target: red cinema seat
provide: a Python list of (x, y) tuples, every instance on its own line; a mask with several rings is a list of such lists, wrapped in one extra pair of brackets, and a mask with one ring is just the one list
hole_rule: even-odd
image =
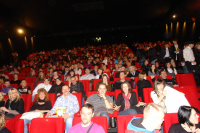
[(33, 92), (34, 88), (34, 83), (27, 83), (27, 87), (28, 85), (31, 89), (31, 94)]
[(79, 103), (79, 111), (81, 109), (82, 105), (82, 93), (70, 93), (76, 96)]
[(30, 133), (45, 133), (43, 132), (52, 133), (64, 133), (65, 126), (64, 119), (62, 118), (34, 118), (33, 120), (32, 118), (30, 129)]
[(101, 79), (95, 79), (93, 80), (94, 88), (95, 90), (96, 85), (100, 80), (101, 82)]
[(34, 83), (36, 79), (36, 76), (32, 77), (25, 77), (26, 82), (29, 83)]
[(139, 117), (143, 117), (143, 115), (141, 114), (137, 114), (133, 115), (121, 115), (117, 116), (117, 132), (120, 133), (125, 133), (125, 131), (127, 128), (128, 123), (134, 118)]
[[(106, 133), (108, 133), (107, 126), (107, 118), (105, 117), (100, 117), (94, 116), (96, 117), (93, 117), (91, 121), (97, 124), (102, 126)], [(73, 120), (72, 126), (73, 124), (73, 126), (81, 122), (81, 118), (79, 117), (74, 117)]]
[(12, 86), (17, 89), (18, 89), (18, 84), (10, 84), (10, 86)]
[(79, 80), (79, 82), (82, 82), (84, 87), (85, 92), (88, 92), (89, 90), (89, 80)]
[[(49, 99), (51, 102), (53, 108), (54, 105), (56, 100), (56, 96), (55, 93), (48, 93)], [(34, 102), (36, 99), (37, 93), (34, 98)]]
[(10, 72), (11, 71), (3, 71), (3, 74), (8, 75)]
[(144, 102), (147, 104), (149, 103), (153, 103), (153, 101), (151, 97), (151, 91), (154, 89), (152, 88), (144, 88), (143, 91)]
[(8, 74), (9, 79), (10, 81), (14, 79), (13, 76), (13, 74)]
[(114, 71), (113, 75), (114, 79), (116, 74), (117, 73), (121, 71)]
[(64, 84), (69, 85), (69, 81), (63, 81)]
[(59, 75), (61, 78), (63, 82), (64, 80), (64, 75)]
[(6, 119), (6, 128), (10, 130), (11, 132), (12, 133), (23, 133), (24, 131), (24, 120), (22, 119)]
[(165, 113), (164, 122), (163, 123), (163, 127), (164, 133), (168, 133), (168, 131), (172, 124), (177, 123), (178, 123), (178, 117), (177, 113)]
[(110, 74), (111, 76), (110, 72), (103, 72), (106, 73), (108, 75), (109, 79), (108, 79), (110, 82)]
[(26, 73), (19, 73), (18, 76), (19, 80), (25, 79), (26, 75)]
[(195, 79), (194, 78), (193, 74), (179, 74), (175, 75), (175, 77), (178, 85), (179, 84), (181, 86), (195, 86), (196, 87)]

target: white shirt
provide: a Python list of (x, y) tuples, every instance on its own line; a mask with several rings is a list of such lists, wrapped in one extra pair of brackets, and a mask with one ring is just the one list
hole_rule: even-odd
[(33, 96), (34, 97), (37, 93), (38, 90), (42, 88), (43, 88), (48, 92), (52, 86), (53, 85), (48, 84), (50, 85), (45, 85), (44, 83), (40, 83), (33, 91), (32, 97)]
[(173, 71), (176, 76), (177, 72), (175, 68), (174, 67), (174, 71), (170, 68), (171, 69), (167, 68), (167, 70), (169, 73), (173, 73)]
[(85, 75), (81, 76), (80, 80), (90, 80), (95, 79), (95, 76), (92, 74), (87, 74), (89, 75)]
[(193, 51), (188, 45), (185, 49), (184, 47), (183, 54), (183, 56), (186, 62), (187, 61), (195, 61), (195, 59)]
[[(178, 91), (168, 86), (165, 86), (164, 90), (167, 90), (167, 94), (165, 100), (165, 104), (167, 109), (167, 113), (177, 113), (180, 106), (184, 105), (189, 106), (190, 106), (189, 102), (187, 100), (183, 94), (182, 94)], [(159, 102), (157, 94), (153, 91), (151, 93), (151, 97), (154, 103), (159, 104), (160, 104), (160, 100)]]
[(74, 69), (75, 74), (77, 74), (81, 75), (82, 74), (82, 70), (80, 69), (76, 70)]
[(170, 57), (169, 50), (169, 48), (166, 48), (166, 55), (163, 57)]

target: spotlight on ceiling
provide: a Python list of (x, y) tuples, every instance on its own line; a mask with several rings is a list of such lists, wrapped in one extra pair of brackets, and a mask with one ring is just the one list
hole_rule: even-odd
[(23, 32), (23, 30), (22, 29), (18, 29), (18, 33), (22, 34)]
[(173, 18), (176, 18), (176, 15), (173, 15)]

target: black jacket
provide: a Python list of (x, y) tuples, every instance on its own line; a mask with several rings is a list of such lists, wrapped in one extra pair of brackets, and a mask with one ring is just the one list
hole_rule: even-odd
[(149, 57), (150, 61), (152, 61), (156, 59), (157, 59), (157, 54), (154, 48), (150, 48), (148, 51), (149, 53)]
[(195, 60), (197, 63), (197, 65), (200, 65), (200, 50), (194, 48), (193, 52), (194, 51)]
[(82, 82), (77, 81), (77, 82), (74, 86), (71, 82), (70, 93), (72, 93), (72, 91), (81, 92), (83, 97), (84, 97), (85, 101), (87, 98), (85, 90), (84, 92), (84, 87)]
[(6, 103), (5, 107), (8, 109), (10, 105), (11, 110), (15, 110), (20, 114), (24, 113), (24, 102), (22, 98), (19, 98), (21, 99), (16, 102), (16, 100), (15, 100), (10, 103), (10, 99), (7, 100)]
[(152, 87), (151, 82), (148, 80), (144, 80), (143, 78), (143, 81), (139, 81), (141, 80), (137, 81), (138, 92), (138, 96), (141, 97), (143, 102), (144, 102), (143, 93), (143, 88), (148, 88)]
[[(173, 59), (176, 60), (176, 56), (177, 56), (177, 60), (180, 61), (179, 59), (181, 59), (179, 57), (180, 51), (179, 52), (179, 54), (177, 54), (175, 53), (176, 49), (174, 45), (172, 47), (171, 45), (172, 56), (173, 54)], [(179, 45), (178, 45), (179, 51), (180, 49), (181, 50)]]
[(51, 88), (48, 93), (55, 93), (56, 95), (56, 97), (59, 92), (61, 95), (62, 91), (62, 86), (66, 85), (62, 82), (62, 83), (59, 84), (61, 85), (54, 84)]
[(148, 76), (148, 72), (150, 69), (150, 65), (149, 67), (148, 63), (146, 67), (144, 64), (141, 66), (142, 71), (146, 73), (147, 77)]
[[(161, 50), (160, 57), (161, 55), (161, 59), (163, 59), (166, 54), (166, 48), (164, 48)], [(172, 50), (169, 48), (168, 47), (169, 51), (170, 57), (173, 58)]]

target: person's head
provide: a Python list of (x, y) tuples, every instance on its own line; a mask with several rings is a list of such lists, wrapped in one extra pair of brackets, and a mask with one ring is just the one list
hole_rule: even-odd
[(4, 83), (5, 87), (9, 87), (10, 85), (10, 81), (9, 80), (5, 80)]
[(70, 72), (70, 76), (75, 76), (75, 73), (72, 69)]
[(165, 43), (165, 48), (168, 48), (169, 46), (169, 44), (167, 43)]
[(93, 105), (92, 105), (88, 103), (87, 103), (83, 105), (80, 112), (81, 116), (82, 124), (82, 126), (86, 125), (84, 126), (88, 126), (89, 123), (90, 125), (91, 120), (94, 115), (94, 109)]
[(36, 103), (37, 103), (42, 100), (43, 101), (44, 99), (45, 102), (49, 101), (48, 92), (43, 88), (42, 88), (38, 90), (37, 93), (38, 95), (36, 97)]
[(106, 84), (102, 83), (100, 83), (99, 86), (98, 91), (100, 95), (102, 94), (106, 94), (107, 88), (106, 89)]
[(108, 83), (108, 78), (109, 78), (107, 74), (104, 73), (102, 76), (102, 79), (103, 83)]
[(14, 73), (16, 74), (13, 74), (13, 76), (14, 80), (18, 80), (18, 74)]
[(85, 72), (86, 75), (90, 74), (90, 72), (89, 68), (87, 68), (86, 67)]
[(177, 39), (175, 39), (172, 41), (174, 45), (177, 45)]
[(4, 77), (2, 76), (0, 76), (0, 83), (4, 83)]
[(115, 64), (115, 69), (118, 70), (119, 69), (119, 65), (117, 64)]
[(186, 124), (189, 126), (187, 127), (193, 126), (194, 126), (194, 125), (199, 123), (198, 120), (199, 116), (197, 115), (194, 107), (186, 106), (180, 106), (178, 112), (178, 119), (180, 124)]
[(45, 77), (45, 76), (44, 72), (39, 72), (39, 79), (44, 79)]
[(160, 71), (160, 77), (161, 75), (162, 79), (166, 79), (167, 75), (166, 71), (163, 69)]
[(14, 72), (18, 72), (16, 67), (14, 67)]
[(45, 77), (44, 82), (45, 85), (49, 85), (50, 79), (47, 77)]
[(120, 80), (125, 80), (125, 72), (124, 71), (120, 71)]
[(146, 80), (147, 76), (145, 72), (140, 72), (142, 73), (139, 73), (138, 77), (140, 81), (143, 81), (143, 79)]
[(200, 42), (197, 42), (195, 46), (195, 50), (196, 49), (200, 50)]
[(103, 69), (101, 68), (98, 69), (98, 74), (101, 75), (102, 75), (103, 71)]
[(163, 90), (165, 86), (165, 81), (163, 79), (159, 78), (157, 78), (154, 83), (153, 90), (158, 96), (158, 91), (163, 91)]
[(98, 69), (98, 65), (95, 65), (94, 68), (95, 71), (99, 70)]
[(125, 66), (121, 66), (120, 71), (125, 71)]
[(49, 69), (50, 74), (51, 73), (53, 73), (53, 68), (51, 66)]
[(56, 84), (59, 85), (63, 82), (62, 81), (61, 77), (57, 77), (59, 78), (56, 78)]
[(191, 48), (195, 47), (194, 46), (194, 42), (190, 41), (186, 44)]
[(21, 82), (22, 87), (26, 87), (27, 83), (25, 79), (22, 79)]
[(69, 67), (67, 66), (65, 66), (65, 71), (69, 71)]
[(0, 93), (0, 101), (4, 101), (4, 97), (2, 93)]
[(125, 82), (121, 84), (121, 89), (122, 93), (126, 94), (131, 93), (132, 93), (132, 89), (130, 84), (131, 83)]
[(155, 65), (158, 69), (159, 65), (159, 62), (157, 61), (156, 60)]
[(71, 82), (74, 86), (77, 82), (75, 76), (72, 76), (71, 78)]
[(33, 68), (30, 73), (30, 75), (36, 75), (35, 72), (35, 70)]
[(142, 124), (144, 122), (148, 123), (149, 127), (148, 131), (149, 130), (152, 131), (156, 129), (161, 129), (161, 124), (163, 123), (164, 119), (164, 113), (163, 108), (159, 105), (154, 103), (150, 103), (146, 105), (143, 112), (143, 120)]
[(12, 101), (16, 99), (16, 103), (20, 98), (19, 94), (17, 90), (18, 89), (12, 88), (10, 90), (9, 88), (8, 95), (10, 100)]
[(58, 74), (57, 70), (54, 70), (53, 73), (54, 77), (57, 77), (58, 75)]
[(171, 68), (172, 67), (170, 62), (167, 62), (166, 64), (166, 68)]
[(151, 71), (156, 69), (155, 64), (151, 64), (150, 68), (151, 72), (153, 72)]
[(0, 116), (0, 128), (2, 129), (6, 126), (6, 122), (5, 115), (1, 113)]
[(68, 96), (70, 92), (70, 89), (68, 85), (64, 85), (63, 87), (62, 85), (62, 92), (64, 96)]
[(129, 69), (130, 72), (134, 72), (135, 70), (134, 66), (130, 66)]

